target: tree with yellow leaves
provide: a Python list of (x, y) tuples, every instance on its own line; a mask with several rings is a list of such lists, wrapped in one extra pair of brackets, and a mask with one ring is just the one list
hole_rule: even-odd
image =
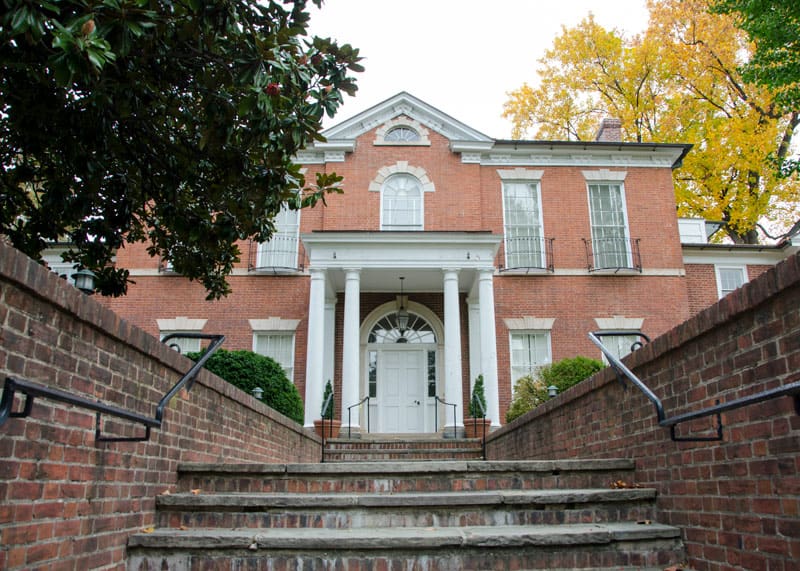
[(800, 183), (795, 172), (788, 175), (779, 168), (790, 158), (792, 141), (800, 121), (800, 111), (779, 105), (769, 88), (746, 82), (738, 71), (754, 51), (751, 42), (730, 16), (710, 13), (707, 0), (650, 0), (650, 24), (644, 33), (631, 39), (597, 24), (591, 15), (575, 28), (565, 29), (541, 61), (539, 87), (524, 86), (510, 93), (503, 115), (513, 121), (513, 137), (523, 137), (533, 130), (535, 138), (591, 140), (602, 117), (611, 116), (621, 119), (624, 140), (640, 142), (687, 142), (695, 145), (676, 174), (675, 184), (680, 215), (723, 221), (725, 234), (737, 243), (758, 243), (757, 223), (764, 220), (785, 228), (800, 216)]

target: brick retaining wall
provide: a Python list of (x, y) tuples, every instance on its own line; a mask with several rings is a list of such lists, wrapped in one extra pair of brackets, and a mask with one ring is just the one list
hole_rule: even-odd
[[(637, 483), (658, 488), (659, 522), (681, 527), (690, 557), (689, 564), (696, 570), (790, 571), (800, 568), (800, 422), (792, 397), (783, 397), (723, 414), (724, 436), (723, 442), (699, 443), (672, 442), (668, 429), (658, 426), (653, 405), (630, 383), (624, 390), (611, 370), (607, 369), (492, 434), (486, 452), (492, 459), (610, 458), (622, 457), (635, 459)], [(800, 256), (794, 256), (628, 357), (624, 363), (662, 399), (667, 416), (690, 411), (800, 380)], [(678, 428), (681, 436), (713, 434), (711, 418)]]
[[(0, 429), (0, 569), (94, 569), (123, 569), (127, 535), (153, 525), (155, 496), (174, 487), (177, 464), (184, 462), (314, 462), (320, 460), (319, 440), (297, 424), (204, 370), (190, 392), (178, 395), (165, 412), (162, 428), (154, 430), (150, 441), (141, 443), (94, 443), (94, 413), (37, 398), (29, 418), (10, 418)], [(157, 402), (193, 364), (7, 245), (0, 243), (0, 382), (10, 375), (91, 398), (153, 417)], [(143, 432), (143, 428), (108, 422), (109, 435), (129, 435)]]

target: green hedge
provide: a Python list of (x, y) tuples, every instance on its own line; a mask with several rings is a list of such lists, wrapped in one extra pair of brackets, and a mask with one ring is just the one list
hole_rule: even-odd
[(506, 421), (509, 422), (538, 406), (548, 400), (548, 387), (552, 385), (556, 387), (560, 393), (604, 368), (604, 364), (598, 360), (579, 356), (577, 357), (564, 359), (553, 364), (542, 367), (534, 376), (529, 375), (516, 380), (514, 388), (514, 397), (506, 414)]
[[(298, 390), (288, 378), (280, 365), (275, 360), (249, 351), (241, 350), (235, 351), (219, 350), (205, 363), (205, 368), (251, 395), (254, 388), (259, 387), (263, 389), (262, 402), (300, 424), (304, 422), (304, 405)], [(202, 353), (188, 353), (188, 357), (196, 361)]]

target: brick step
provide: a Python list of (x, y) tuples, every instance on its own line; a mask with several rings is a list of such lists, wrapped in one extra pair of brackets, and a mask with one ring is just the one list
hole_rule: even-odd
[(648, 521), (654, 518), (653, 500), (657, 497), (655, 489), (522, 490), (389, 494), (379, 493), (357, 494), (174, 494), (157, 497), (158, 526), (173, 528), (320, 528), (443, 527), (504, 525), (542, 525)]
[(128, 542), (128, 569), (138, 571), (168, 569), (230, 569), (304, 571), (339, 569), (362, 571), (378, 569), (412, 569), (420, 571), (438, 571), (468, 569), (538, 569), (561, 570), (572, 569), (658, 570), (681, 562), (685, 556), (677, 528), (657, 524), (641, 525), (634, 523), (606, 523), (524, 527), (519, 526), (423, 527), (340, 529), (254, 529), (220, 530), (198, 529), (187, 530), (157, 529), (154, 533), (133, 535)]
[(508, 461), (378, 462), (307, 464), (183, 464), (178, 467), (178, 492), (199, 489), (204, 493), (218, 492), (258, 493), (265, 492), (328, 493), (370, 493), (439, 492), (485, 490), (596, 488), (608, 488), (613, 482), (622, 481), (630, 483), (634, 476), (634, 462), (627, 459), (606, 460)]

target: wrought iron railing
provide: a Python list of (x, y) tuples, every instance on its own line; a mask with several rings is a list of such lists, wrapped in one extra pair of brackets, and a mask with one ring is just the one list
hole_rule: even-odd
[(470, 410), (474, 406), (480, 411), (481, 415), (480, 414), (482, 432), (481, 441), (482, 452), (482, 456), (485, 460), (486, 456), (486, 412), (484, 404), (481, 399), (476, 396), (478, 395), (473, 395), (471, 403)]
[(519, 272), (554, 271), (553, 258), (553, 238), (548, 238), (532, 236), (519, 236), (517, 237), (506, 237), (504, 241), (505, 247), (505, 267), (501, 264), (499, 268), (500, 272), (512, 271)]
[[(322, 432), (321, 439), (321, 462), (325, 463), (325, 446), (326, 442), (325, 433), (325, 426), (326, 416), (330, 416), (329, 420), (330, 422), (329, 429), (332, 434), (333, 426), (333, 416), (331, 413), (330, 415), (323, 413), (321, 420), (321, 428)], [(334, 393), (332, 390), (327, 396), (322, 406), (321, 410), (326, 412), (330, 410), (334, 397)]]
[(260, 243), (250, 239), (248, 257), (248, 272), (271, 272), (275, 275), (302, 272), (304, 268), (305, 252), (302, 241), (296, 236), (276, 234), (268, 242)]
[[(434, 398), (437, 404), (434, 408), (435, 416), (435, 420), (434, 424), (437, 431), (439, 426), (438, 417), (438, 404), (441, 404), (445, 406), (449, 406), (453, 407), (453, 439), (457, 438), (457, 405), (454, 403), (449, 403), (440, 398), (438, 395), (434, 395)], [(446, 421), (446, 414), (445, 416), (445, 423)]]
[[(224, 335), (218, 335), (195, 333), (174, 333), (164, 337), (163, 342), (177, 337), (207, 339), (211, 340), (210, 345), (188, 372), (164, 395), (157, 405), (154, 418), (101, 402), (92, 400), (61, 390), (8, 376), (4, 383), (2, 399), (0, 399), (0, 427), (4, 424), (8, 418), (17, 418), (30, 416), (35, 398), (47, 398), (96, 412), (95, 442), (136, 442), (149, 440), (152, 428), (161, 428), (164, 411), (173, 397), (183, 389), (190, 390), (200, 370), (224, 341)], [(126, 437), (114, 437), (102, 436), (102, 423), (100, 418), (104, 415), (111, 416), (145, 426), (144, 436)], [(17, 393), (26, 396), (21, 410), (14, 411), (14, 398)]]
[(642, 272), (641, 256), (638, 238), (595, 238), (590, 240), (583, 238), (587, 260), (587, 267), (589, 272), (605, 271), (610, 272), (617, 272), (626, 270)]
[[(779, 387), (722, 403), (717, 400), (715, 405), (699, 410), (677, 415), (671, 417), (667, 417), (661, 400), (633, 373), (610, 351), (605, 347), (599, 337), (610, 336), (630, 335), (630, 332), (614, 331), (600, 331), (589, 333), (589, 338), (603, 353), (610, 364), (614, 369), (621, 384), (625, 387), (624, 378), (628, 379), (633, 385), (637, 387), (654, 406), (659, 426), (670, 428), (670, 433), (672, 441), (698, 442), (719, 441), (723, 440), (723, 427), (721, 413), (784, 396), (794, 396), (796, 412), (800, 415), (800, 380), (793, 381)], [(716, 417), (716, 432), (715, 436), (695, 437), (681, 437), (677, 435), (676, 428), (680, 424), (711, 416)], [(649, 341), (644, 335), (640, 335)]]
[(366, 401), (367, 405), (366, 409), (367, 411), (367, 433), (371, 432), (370, 431), (370, 410), (369, 406), (370, 396), (366, 396), (356, 403), (352, 405), (348, 406), (348, 439), (351, 438), (351, 430), (352, 426), (351, 417), (351, 409), (360, 406)]

